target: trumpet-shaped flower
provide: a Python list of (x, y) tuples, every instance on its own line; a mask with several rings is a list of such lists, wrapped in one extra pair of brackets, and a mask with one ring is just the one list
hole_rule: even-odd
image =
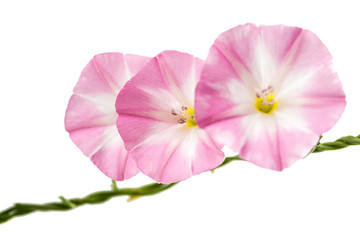
[(93, 163), (105, 174), (109, 177), (115, 180), (122, 180), (127, 179), (135, 175), (139, 172), (134, 161), (128, 153), (118, 132), (116, 125), (117, 114), (115, 107), (116, 96), (124, 85), (150, 58), (133, 55), (124, 55), (120, 53), (103, 53), (95, 56), (85, 67), (74, 89), (67, 108), (65, 119), (65, 127), (74, 143), (79, 147), (86, 156), (90, 157)]
[(220, 145), (226, 145), (234, 151), (238, 152), (241, 157), (261, 167), (278, 170), (288, 167), (297, 160), (307, 155), (318, 141), (320, 135), (329, 130), (339, 119), (346, 105), (344, 93), (337, 74), (332, 67), (332, 57), (328, 50), (313, 32), (299, 28), (283, 26), (262, 26), (258, 27), (252, 24), (238, 26), (223, 33), (218, 37), (212, 46), (202, 72), (200, 81), (197, 88), (195, 107), (197, 123), (202, 128)]
[(172, 51), (165, 51), (154, 58), (128, 82), (120, 92), (116, 101), (116, 109), (119, 116), (117, 122), (118, 129), (124, 141), (126, 148), (137, 163), (138, 168), (145, 174), (159, 182), (168, 183), (183, 180), (191, 176), (217, 167), (224, 160), (224, 155), (204, 130), (198, 127), (194, 107), (194, 97), (196, 85), (199, 79), (203, 61), (188, 54)]

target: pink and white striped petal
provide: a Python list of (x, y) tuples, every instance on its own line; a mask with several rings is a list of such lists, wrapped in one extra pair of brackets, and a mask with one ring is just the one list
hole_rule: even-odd
[[(299, 28), (280, 25), (274, 26), (262, 26), (258, 27), (252, 24), (246, 24), (231, 29), (221, 34), (211, 48), (202, 73), (196, 92), (195, 109), (199, 126), (204, 128), (219, 145), (226, 145), (239, 153), (241, 157), (260, 166), (277, 170), (282, 170), (307, 154), (318, 140), (319, 136), (330, 129), (339, 119), (346, 105), (344, 92), (337, 75), (332, 68), (332, 57), (327, 49), (315, 34), (307, 30)], [(269, 109), (273, 107), (275, 111), (263, 112), (258, 105), (258, 101), (262, 101)], [(269, 96), (272, 100), (260, 100)]]
[(198, 82), (203, 61), (188, 54), (172, 51), (164, 51), (154, 58), (137, 74), (126, 84), (117, 97), (116, 108), (119, 115), (117, 122), (118, 129), (124, 141), (125, 146), (137, 163), (138, 168), (145, 174), (159, 182), (166, 183), (181, 181), (193, 175), (212, 169), (221, 164), (225, 156), (204, 131), (195, 125), (188, 127), (185, 120), (180, 121), (187, 108), (193, 108), (195, 88)]
[(222, 163), (224, 156), (220, 149), (219, 149), (202, 129), (196, 127), (190, 130), (190, 131), (173, 127), (167, 131), (157, 134), (145, 141), (138, 147), (131, 151), (131, 155), (136, 159), (139, 169), (145, 174), (149, 176), (158, 182), (165, 183), (170, 183), (184, 180), (194, 175), (213, 169)]
[(74, 143), (79, 147), (86, 156), (90, 157), (94, 164), (105, 174), (109, 177), (115, 180), (122, 180), (127, 179), (137, 174), (138, 170), (134, 161), (129, 155), (117, 130), (116, 124), (117, 114), (115, 109), (115, 105), (117, 94), (126, 82), (140, 69), (145, 65), (149, 58), (135, 55), (124, 55), (120, 53), (103, 53), (95, 56), (85, 67), (74, 89), (74, 92), (69, 101), (65, 117), (65, 127)]

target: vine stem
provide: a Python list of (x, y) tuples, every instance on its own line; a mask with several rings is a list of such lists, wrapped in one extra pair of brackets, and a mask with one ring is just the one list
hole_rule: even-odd
[[(180, 182), (177, 182), (169, 184), (153, 183), (136, 188), (118, 188), (115, 181), (112, 181), (111, 189), (92, 193), (82, 198), (76, 198), (68, 199), (62, 196), (59, 197), (61, 201), (57, 202), (51, 202), (42, 204), (20, 203), (16, 203), (11, 207), (1, 212), (0, 213), (0, 224), (4, 223), (15, 217), (29, 214), (38, 211), (66, 211), (71, 210), (83, 205), (90, 204), (99, 204), (107, 201), (114, 197), (124, 196), (128, 196), (128, 202), (144, 196), (155, 195), (173, 187)], [(332, 142), (318, 143), (311, 152), (312, 153), (341, 149), (353, 145), (360, 145), (360, 135), (358, 136), (348, 136), (342, 137)], [(238, 156), (226, 157), (223, 163), (211, 171), (222, 167), (233, 161), (241, 161), (242, 159)]]
[(6, 222), (14, 217), (19, 216), (26, 215), (36, 211), (64, 211), (71, 210), (77, 207), (87, 204), (99, 204), (107, 201), (114, 197), (125, 196), (129, 196), (130, 201), (138, 197), (145, 196), (153, 195), (159, 193), (168, 189), (176, 185), (177, 183), (166, 184), (154, 183), (146, 185), (136, 188), (126, 188), (118, 189), (116, 185), (115, 181), (113, 181), (112, 188), (111, 190), (100, 191), (92, 193), (82, 198), (77, 198), (67, 199), (60, 195), (60, 202), (53, 202), (42, 204), (16, 203), (11, 207), (5, 210), (0, 213), (0, 224)]
[(342, 137), (338, 139), (333, 142), (327, 142), (319, 144), (316, 146), (313, 152), (316, 153), (316, 152), (320, 152), (332, 150), (336, 150), (340, 149), (353, 145), (360, 145), (360, 135), (359, 135), (355, 137), (353, 136), (348, 136)]

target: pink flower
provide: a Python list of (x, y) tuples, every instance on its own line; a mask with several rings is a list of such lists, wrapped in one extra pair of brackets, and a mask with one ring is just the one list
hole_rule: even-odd
[(135, 175), (139, 172), (134, 161), (125, 149), (123, 142), (117, 130), (116, 124), (117, 114), (115, 108), (115, 103), (117, 95), (125, 83), (141, 68), (142, 68), (150, 58), (132, 55), (124, 55), (120, 53), (103, 53), (95, 56), (87, 65), (84, 69), (73, 91), (74, 93), (70, 98), (65, 118), (65, 127), (74, 143), (79, 147), (86, 156), (90, 157), (94, 164), (105, 174), (109, 177), (115, 180), (122, 180), (127, 179)]
[(218, 37), (211, 48), (202, 73), (196, 92), (195, 108), (197, 115), (197, 123), (219, 144), (228, 146), (243, 158), (261, 167), (278, 170), (288, 167), (300, 158), (306, 156), (319, 139), (320, 135), (329, 130), (339, 119), (346, 105), (344, 93), (337, 74), (332, 69), (332, 57), (327, 49), (322, 43), (312, 32), (299, 28), (283, 26), (262, 26), (258, 27), (252, 24), (238, 26), (223, 33)]
[(154, 58), (126, 84), (116, 100), (116, 109), (119, 115), (117, 122), (118, 129), (124, 141), (126, 149), (131, 151), (131, 155), (135, 160), (139, 169), (144, 173), (158, 182), (169, 183), (183, 180), (191, 176), (217, 167), (224, 160), (224, 155), (202, 129), (197, 126), (196, 117), (194, 110), (194, 96), (196, 84), (198, 83), (203, 61), (187, 54), (174, 51), (165, 51)]

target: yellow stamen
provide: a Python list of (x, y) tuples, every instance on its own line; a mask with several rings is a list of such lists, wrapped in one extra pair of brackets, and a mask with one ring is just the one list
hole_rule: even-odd
[(187, 109), (187, 113), (190, 115), (195, 115), (194, 108), (188, 107)]
[(186, 115), (186, 127), (191, 128), (197, 126), (196, 119), (195, 120), (195, 115), (194, 108), (188, 107), (186, 111), (188, 115), (187, 117)]
[(267, 114), (271, 114), (277, 107), (278, 103), (274, 100), (274, 96), (273, 93), (270, 93), (262, 97), (257, 97), (256, 100), (255, 107), (261, 112)]

